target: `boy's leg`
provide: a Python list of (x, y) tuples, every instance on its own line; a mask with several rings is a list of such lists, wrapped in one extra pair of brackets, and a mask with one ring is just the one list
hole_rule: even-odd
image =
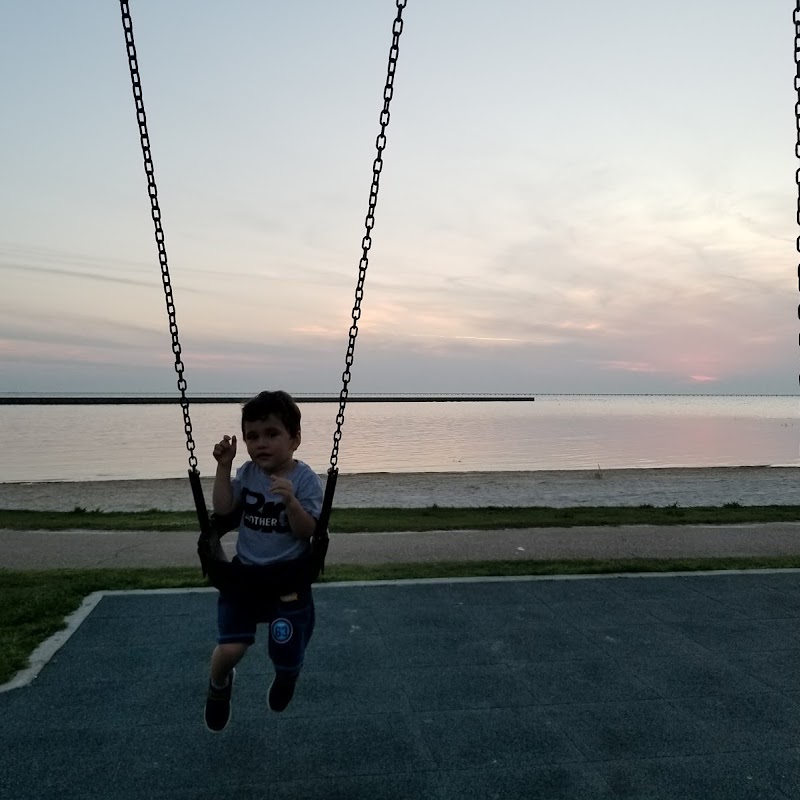
[(281, 599), (276, 605), (270, 620), (269, 655), (275, 667), (275, 677), (269, 691), (269, 706), (274, 711), (283, 711), (289, 704), (293, 696), (296, 682), (303, 664), (306, 647), (313, 633), (315, 621), (315, 612), (311, 590), (309, 589), (290, 599)]
[(211, 684), (218, 688), (226, 687), (230, 675), (234, 668), (245, 655), (250, 645), (242, 642), (232, 642), (217, 645), (212, 654), (210, 672)]
[(210, 677), (204, 715), (206, 726), (211, 732), (220, 732), (227, 726), (231, 715), (231, 698), (236, 666), (255, 639), (256, 622), (246, 607), (221, 593), (218, 599), (218, 643), (212, 654), (210, 669)]

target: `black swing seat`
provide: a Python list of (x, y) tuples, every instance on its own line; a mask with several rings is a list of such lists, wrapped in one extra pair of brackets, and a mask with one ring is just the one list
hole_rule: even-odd
[(202, 526), (197, 548), (202, 568), (210, 583), (221, 592), (253, 602), (273, 600), (286, 595), (307, 590), (316, 581), (324, 570), (324, 562), (329, 540), (327, 526), (320, 526), (312, 538), (310, 555), (292, 561), (266, 565), (248, 565), (237, 560), (229, 561), (220, 542), (223, 535), (239, 526), (240, 514), (218, 515), (212, 512), (208, 517), (209, 526)]

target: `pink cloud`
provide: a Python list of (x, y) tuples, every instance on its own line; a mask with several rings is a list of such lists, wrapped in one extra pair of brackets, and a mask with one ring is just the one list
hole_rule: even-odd
[(661, 371), (659, 368), (645, 362), (639, 362), (619, 360), (613, 361), (605, 361), (597, 362), (609, 369), (629, 372), (644, 373), (653, 373)]

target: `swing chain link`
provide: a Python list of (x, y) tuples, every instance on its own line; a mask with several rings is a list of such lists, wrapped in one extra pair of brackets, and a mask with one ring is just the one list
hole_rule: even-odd
[(393, 96), (395, 72), (399, 53), (399, 42), (403, 27), (403, 20), (402, 16), (407, 0), (396, 0), (397, 14), (392, 27), (392, 41), (390, 49), (386, 81), (383, 94), (384, 104), (379, 118), (380, 131), (376, 139), (376, 147), (377, 153), (373, 163), (373, 174), (369, 195), (368, 210), (365, 220), (365, 234), (362, 240), (362, 253), (359, 263), (358, 279), (355, 294), (355, 302), (352, 312), (352, 324), (349, 330), (349, 337), (345, 361), (345, 369), (342, 375), (343, 383), (339, 399), (339, 410), (336, 417), (336, 428), (333, 438), (333, 445), (330, 462), (329, 474), (337, 473), (338, 453), (344, 421), (345, 409), (349, 391), (356, 339), (358, 334), (358, 324), (361, 314), (361, 306), (372, 238), (371, 234), (375, 223), (375, 213), (383, 164), (383, 152), (387, 143), (386, 132), (390, 119), (390, 104)]
[[(793, 14), (795, 27), (794, 50), (794, 57), (796, 68), (796, 73), (794, 81), (797, 97), (795, 105), (796, 140), (795, 151), (796, 158), (800, 159), (800, 0), (796, 0), (796, 6)], [(796, 220), (800, 227), (800, 166), (795, 173), (797, 188), (797, 213)], [(800, 255), (800, 234), (796, 239), (796, 249)], [(800, 264), (798, 264), (797, 272), (798, 278), (798, 291), (800, 291)], [(800, 319), (800, 305), (798, 305), (798, 319)], [(797, 340), (800, 346), (800, 333)], [(797, 379), (800, 381), (800, 374)]]
[(161, 222), (161, 213), (159, 205), (145, 112), (131, 17), (128, 0), (119, 0), (125, 37), (128, 60), (144, 164), (156, 241), (172, 341), (172, 348), (175, 358), (175, 371), (178, 377), (177, 384), (181, 397), (180, 402), (183, 413), (184, 428), (191, 472), (197, 473), (197, 461), (188, 401), (186, 394), (187, 385), (184, 375), (184, 368), (176, 318), (176, 314), (166, 252), (164, 231)]

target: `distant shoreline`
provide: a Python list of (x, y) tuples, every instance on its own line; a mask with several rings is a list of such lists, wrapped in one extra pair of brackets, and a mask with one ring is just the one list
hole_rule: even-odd
[[(666, 468), (590, 470), (551, 470), (510, 472), (340, 473), (334, 504), (341, 507), (406, 508), (436, 505), (447, 507), (526, 506), (564, 507), (577, 506), (636, 506), (640, 505), (721, 506), (731, 502), (743, 505), (800, 505), (800, 467), (738, 466), (732, 467)], [(16, 509), (68, 511), (76, 507), (102, 511), (191, 510), (194, 506), (187, 477), (143, 480), (68, 481), (0, 483), (0, 509)], [(205, 476), (201, 479), (207, 502), (210, 501), (213, 478)]]
[[(378, 393), (350, 394), (347, 398), (347, 403), (415, 403), (438, 402), (532, 402), (538, 397), (671, 397), (768, 398), (799, 397), (790, 393), (662, 393), (652, 392), (622, 393), (538, 392), (534, 393), (394, 393), (386, 394)], [(176, 393), (136, 395), (62, 393), (58, 394), (24, 394), (2, 393), (0, 397), (0, 405), (152, 405), (178, 404), (183, 401)], [(188, 397), (189, 404), (240, 404), (246, 402), (253, 394), (244, 393), (220, 395), (205, 394)], [(337, 403), (341, 400), (339, 394), (304, 393), (293, 393), (294, 398), (300, 403), (321, 404)]]

